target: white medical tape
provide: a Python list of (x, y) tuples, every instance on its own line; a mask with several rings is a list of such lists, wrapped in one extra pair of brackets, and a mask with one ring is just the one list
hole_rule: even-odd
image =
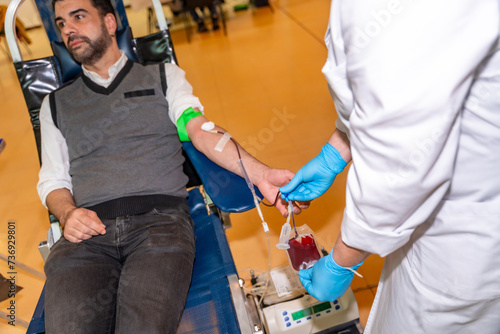
[(229, 140), (230, 140), (231, 136), (229, 133), (224, 133), (224, 134), (217, 144), (214, 149), (219, 152), (222, 152), (223, 149)]

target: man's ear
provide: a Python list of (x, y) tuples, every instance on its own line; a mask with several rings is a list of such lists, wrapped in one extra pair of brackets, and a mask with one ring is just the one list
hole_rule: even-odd
[(109, 13), (105, 15), (104, 20), (105, 24), (110, 35), (114, 36), (116, 32), (117, 28), (117, 24), (116, 19), (114, 15), (110, 13)]

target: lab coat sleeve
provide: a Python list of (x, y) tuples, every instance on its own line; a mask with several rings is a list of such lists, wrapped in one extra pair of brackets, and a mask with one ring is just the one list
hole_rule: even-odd
[(350, 138), (349, 125), (349, 116), (354, 107), (354, 100), (347, 76), (346, 69), (346, 58), (343, 39), (342, 39), (340, 27), (342, 23), (342, 19), (338, 14), (336, 6), (332, 5), (330, 21), (325, 37), (325, 41), (328, 51), (328, 56), (327, 61), (322, 70), (328, 82), (329, 91), (335, 105), (338, 116), (336, 120), (336, 128), (344, 133)]
[(355, 103), (349, 118), (350, 139), (353, 162), (348, 175), (345, 211), (341, 231), (344, 242), (349, 246), (385, 256), (404, 245), (416, 227), (421, 224), (438, 208), (450, 185), (459, 138), (462, 105), (467, 95), (476, 69), (491, 49), (497, 38), (499, 24), (495, 14), (498, 10), (498, 0), (477, 2), (473, 0), (445, 1), (421, 0), (417, 1), (348, 0), (332, 2), (332, 10), (338, 10), (343, 22), (338, 27), (345, 44), (346, 74)]
[(189, 82), (185, 79), (185, 72), (176, 65), (169, 63), (165, 63), (165, 72), (167, 79), (167, 100), (169, 104), (169, 117), (176, 126), (178, 119), (187, 108), (198, 108), (202, 113), (204, 109), (198, 98), (193, 95), (193, 89)]
[(339, 117), (338, 119), (337, 117), (335, 124), (336, 124), (336, 128), (347, 135), (350, 140), (350, 134), (349, 130), (344, 124)]
[[(337, 111), (338, 117), (335, 122), (336, 128), (337, 129), (342, 132), (346, 134), (349, 139), (350, 139), (350, 132), (348, 126), (345, 124), (348, 122), (346, 118), (344, 118), (344, 115), (349, 113), (341, 112), (341, 110), (344, 106), (341, 101), (338, 97), (335, 92), (331, 87), (330, 84), (328, 87), (333, 100), (334, 100), (335, 107)], [(349, 89), (344, 85), (346, 91)], [(338, 87), (342, 85), (337, 85), (337, 87)], [(348, 94), (351, 95), (353, 94)]]
[(70, 173), (70, 167), (68, 150), (66, 141), (59, 129), (54, 124), (51, 113), (48, 95), (44, 99), (40, 111), (41, 147), (41, 153), (42, 165), (39, 174), (39, 181), (37, 185), (38, 193), (43, 205), (47, 206), (46, 201), (48, 194), (54, 190), (66, 188), (72, 192), (72, 183)]

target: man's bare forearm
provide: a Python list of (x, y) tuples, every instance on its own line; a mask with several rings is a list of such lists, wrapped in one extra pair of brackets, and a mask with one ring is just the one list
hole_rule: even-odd
[(332, 256), (337, 264), (344, 267), (351, 267), (356, 265), (364, 261), (370, 254), (370, 253), (351, 247), (344, 243), (340, 235), (339, 236), (334, 247)]
[(49, 193), (46, 199), (46, 203), (49, 210), (58, 220), (64, 226), (67, 218), (71, 211), (75, 210), (77, 208), (74, 201), (72, 194), (69, 189), (64, 188), (60, 188), (62, 189), (57, 189)]
[[(212, 134), (201, 130), (201, 125), (208, 121), (204, 116), (200, 116), (189, 121), (187, 128), (191, 140), (194, 146), (211, 160), (215, 162), (222, 167), (238, 175), (243, 176), (238, 162), (238, 149), (241, 156), (242, 160), (249, 177), (253, 184), (258, 185), (266, 171), (270, 168), (249, 154), (239, 145), (237, 150), (235, 145), (230, 139), (222, 148), (222, 152), (219, 152), (214, 149), (222, 138), (222, 134)], [(217, 126), (213, 129), (225, 133), (228, 132)]]
[(352, 159), (350, 147), (350, 142), (346, 134), (340, 130), (336, 129), (330, 138), (328, 142), (334, 147), (336, 148), (345, 162), (349, 163)]

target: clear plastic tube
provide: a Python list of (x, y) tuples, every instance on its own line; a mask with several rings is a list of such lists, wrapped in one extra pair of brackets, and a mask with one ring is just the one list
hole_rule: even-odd
[[(269, 229), (267, 224), (264, 219), (262, 211), (260, 207), (259, 199), (255, 191), (254, 186), (249, 177), (244, 167), (241, 157), (238, 161), (241, 170), (248, 187), (252, 194), (255, 206), (259, 215), (261, 219), (264, 230), (266, 234), (268, 250), (268, 267), (269, 273), (271, 270), (271, 253), (269, 233)], [(259, 301), (259, 307), (262, 302), (267, 290), (269, 285), (269, 281), (267, 281), (264, 287), (264, 291)]]
[(291, 216), (293, 213), (293, 208), (290, 204), (288, 207), (288, 216), (286, 221), (282, 227), (278, 243), (276, 246), (279, 249), (289, 249), (290, 247), (289, 243), (291, 231), (290, 220)]
[[(234, 139), (227, 133), (214, 129), (215, 125), (211, 122), (202, 124), (202, 130), (213, 133), (218, 133), (224, 135), (216, 146), (215, 149), (222, 152), (222, 149), (229, 140), (233, 142), (236, 148), (239, 157), (238, 162), (243, 176), (252, 195), (254, 203), (262, 223), (263, 229), (266, 234), (268, 250), (268, 271), (271, 272), (271, 250), (269, 233), (269, 229), (267, 224), (264, 219), (262, 211), (260, 207), (260, 198), (256, 194), (253, 183), (251, 181), (244, 167), (240, 152), (238, 145)], [(263, 288), (265, 292), (268, 287), (269, 282), (267, 281)], [(264, 292), (259, 302), (259, 306), (262, 301), (265, 294)]]

